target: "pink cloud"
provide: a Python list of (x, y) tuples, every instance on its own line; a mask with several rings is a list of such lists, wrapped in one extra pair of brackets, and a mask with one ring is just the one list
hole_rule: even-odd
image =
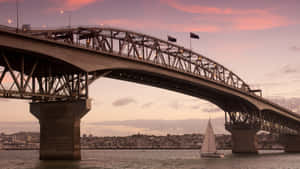
[(216, 19), (212, 22), (208, 23), (204, 20), (198, 18), (194, 20), (190, 23), (181, 23), (183, 24), (178, 23), (174, 24), (161, 21), (157, 20), (139, 20), (119, 19), (115, 19), (99, 21), (97, 20), (92, 21), (92, 24), (98, 24), (98, 25), (102, 24), (114, 27), (124, 28), (128, 29), (139, 30), (159, 30), (175, 32), (210, 32), (233, 31), (246, 31), (259, 30), (270, 29), (275, 27), (286, 26), (291, 23), (281, 16), (266, 15), (264, 16), (248, 16), (238, 17), (240, 16), (235, 17)]
[(268, 15), (270, 16), (262, 16), (258, 17), (256, 16), (238, 17), (233, 19), (233, 28), (237, 30), (259, 30), (270, 29), (276, 27), (286, 26), (290, 24), (291, 22), (285, 19), (284, 17), (272, 15)]
[[(208, 6), (194, 5), (187, 5), (182, 3), (177, 0), (160, 0), (161, 2), (166, 4), (173, 8), (183, 12), (195, 14), (201, 14), (197, 17), (196, 15), (196, 20), (200, 20), (205, 17), (212, 16), (218, 16), (213, 18), (213, 19), (209, 21), (212, 25), (209, 27), (215, 27), (215, 29), (219, 31), (224, 30), (258, 30), (269, 29), (277, 27), (286, 26), (293, 23), (293, 22), (286, 18), (282, 16), (277, 15), (270, 12), (270, 9), (248, 9), (244, 10), (229, 8), (221, 8)], [(220, 26), (223, 22), (224, 25)], [(192, 28), (196, 30), (196, 28)]]
[(221, 31), (221, 28), (217, 26), (211, 25), (196, 25), (192, 26), (193, 25), (185, 27), (183, 29), (184, 32), (217, 32)]
[(12, 2), (14, 0), (0, 0), (0, 3), (8, 2)]
[(146, 20), (148, 21), (142, 20), (138, 20), (118, 19), (110, 19), (112, 20), (96, 21), (92, 21), (93, 24), (97, 24), (100, 25), (102, 24), (114, 27), (117, 27), (129, 29), (156, 30), (160, 30), (176, 32), (192, 32), (190, 31), (199, 32), (217, 32), (221, 29), (219, 27), (211, 25), (207, 25), (195, 24), (191, 25), (181, 24), (169, 24), (165, 22), (160, 22), (156, 20)]
[[(16, 3), (16, 0), (0, 0), (0, 3), (8, 3), (6, 2), (12, 3)], [(24, 0), (19, 0), (19, 2), (22, 2)]]
[(176, 0), (161, 0), (161, 2), (165, 3), (174, 8), (181, 11), (189, 13), (200, 14), (207, 14), (226, 15), (237, 15), (258, 14), (265, 14), (268, 12), (265, 10), (257, 9), (241, 10), (229, 8), (220, 8), (207, 6), (197, 5), (188, 5), (181, 3)]
[(61, 10), (70, 11), (74, 11), (79, 9), (83, 7), (97, 2), (101, 2), (105, 0), (47, 0), (50, 1), (52, 4), (53, 2), (53, 6), (49, 8), (47, 12), (57, 11)]
[(76, 10), (84, 6), (86, 6), (93, 3), (97, 2), (102, 1), (104, 0), (64, 0), (63, 3), (63, 8), (67, 10)]

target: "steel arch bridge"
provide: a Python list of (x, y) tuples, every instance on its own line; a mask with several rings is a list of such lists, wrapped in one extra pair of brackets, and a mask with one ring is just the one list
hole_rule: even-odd
[(31, 99), (35, 102), (46, 102), (60, 100), (88, 99), (88, 85), (100, 77), (107, 77), (135, 82), (172, 90), (207, 100), (215, 104), (225, 111), (226, 129), (230, 131), (235, 128), (250, 128), (278, 133), (299, 134), (300, 124), (300, 116), (283, 107), (269, 101), (256, 94), (261, 90), (254, 90), (237, 75), (222, 65), (202, 55), (188, 49), (154, 37), (139, 33), (120, 29), (100, 27), (80, 27), (76, 28), (67, 28), (48, 30), (28, 30), (17, 34), (7, 29), (0, 30), (0, 64), (1, 68), (0, 79), (0, 96), (7, 98)]

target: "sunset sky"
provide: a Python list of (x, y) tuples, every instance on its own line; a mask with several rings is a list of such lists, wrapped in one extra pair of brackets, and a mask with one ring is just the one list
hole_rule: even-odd
[[(234, 72), (254, 88), (259, 88), (263, 90), (263, 96), (277, 101), (289, 106), (289, 100), (293, 100), (296, 105), (288, 107), (296, 111), (300, 108), (300, 67), (300, 0), (180, 0), (19, 0), (20, 12), (20, 24), (30, 24), (34, 28), (67, 26), (69, 14), (72, 26), (81, 25), (102, 25), (126, 29), (144, 33), (166, 40), (167, 34), (176, 37), (179, 45), (189, 48), (189, 32), (194, 32), (200, 36), (200, 40), (193, 40), (192, 49), (220, 63)], [(182, 119), (208, 118), (209, 113), (214, 117), (224, 117), (224, 113), (220, 111), (213, 105), (205, 101), (178, 93), (142, 85), (102, 78), (95, 82), (90, 89), (90, 95), (93, 100), (92, 110), (82, 119), (86, 122), (106, 121), (108, 120), (161, 119), (169, 120)], [(33, 121), (37, 120), (29, 113), (28, 102), (4, 99), (0, 99), (0, 105), (2, 109), (0, 115), (0, 121)], [(16, 26), (16, 0), (0, 0), (0, 25)], [(59, 12), (63, 10), (63, 15)], [(12, 23), (8, 23), (9, 19)]]

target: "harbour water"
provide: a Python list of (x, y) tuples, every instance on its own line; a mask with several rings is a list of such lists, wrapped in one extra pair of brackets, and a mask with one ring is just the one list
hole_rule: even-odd
[(260, 155), (237, 155), (231, 154), (231, 151), (225, 150), (220, 152), (225, 153), (225, 158), (221, 159), (201, 159), (198, 150), (82, 150), (82, 161), (42, 161), (38, 160), (38, 151), (6, 151), (0, 150), (0, 169), (300, 169), (300, 154), (288, 154), (281, 151), (260, 151)]

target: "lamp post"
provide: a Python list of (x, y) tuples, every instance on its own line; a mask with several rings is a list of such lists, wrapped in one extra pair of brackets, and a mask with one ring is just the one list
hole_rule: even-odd
[(62, 15), (67, 12), (68, 14), (68, 27), (71, 28), (71, 11), (68, 11), (60, 10), (60, 14)]
[(17, 27), (16, 31), (18, 34), (19, 26), (19, 0), (16, 0), (16, 5), (17, 19)]

